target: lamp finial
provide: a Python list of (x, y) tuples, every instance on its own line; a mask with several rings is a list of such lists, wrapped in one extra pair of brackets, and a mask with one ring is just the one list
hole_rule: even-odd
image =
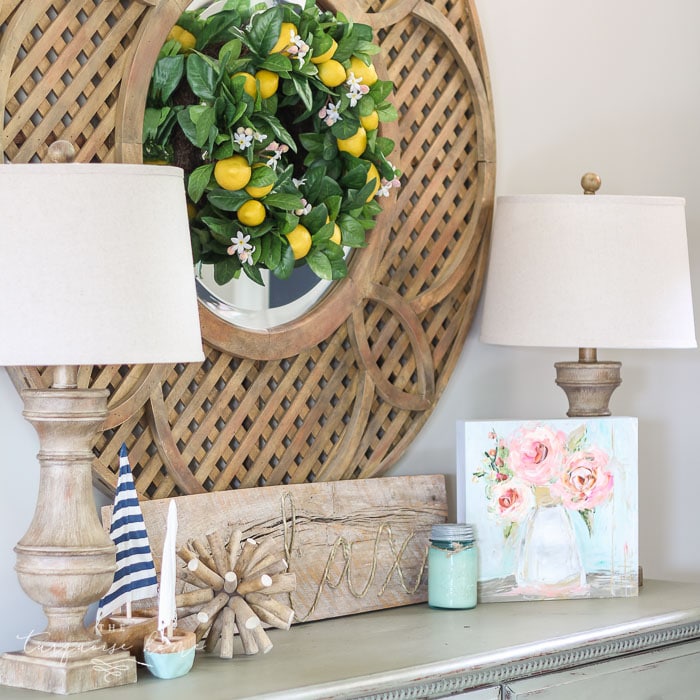
[(580, 183), (586, 195), (594, 195), (601, 186), (601, 179), (599, 175), (595, 173), (589, 172), (582, 176)]
[(56, 140), (49, 146), (47, 155), (46, 162), (51, 163), (72, 163), (74, 160), (76, 155), (76, 151), (72, 143), (66, 140)]

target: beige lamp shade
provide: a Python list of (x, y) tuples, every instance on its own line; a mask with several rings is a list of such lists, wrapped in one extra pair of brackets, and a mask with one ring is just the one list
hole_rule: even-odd
[(182, 170), (172, 167), (113, 164), (55, 163), (0, 165), (0, 330), (0, 365), (51, 365), (166, 363), (203, 360)]
[(683, 198), (666, 197), (533, 195), (498, 197), (495, 215), (491, 255), (485, 291), (481, 340), (487, 343), (523, 346), (599, 348), (696, 348)]

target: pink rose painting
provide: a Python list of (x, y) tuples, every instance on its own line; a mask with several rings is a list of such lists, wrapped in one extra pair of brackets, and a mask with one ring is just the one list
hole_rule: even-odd
[(593, 418), (564, 420), (467, 422), (458, 424), (458, 521), (474, 524), (478, 540), (479, 568), (479, 594), (482, 601), (625, 596), (637, 594), (638, 546), (637, 477), (637, 420), (632, 418)]

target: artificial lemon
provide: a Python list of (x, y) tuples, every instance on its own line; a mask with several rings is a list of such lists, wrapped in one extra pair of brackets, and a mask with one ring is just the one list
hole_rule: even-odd
[(365, 129), (360, 126), (354, 135), (345, 139), (337, 139), (337, 146), (340, 151), (346, 152), (358, 158), (365, 151), (367, 144), (367, 138)]
[[(267, 195), (274, 188), (274, 181), (272, 184), (261, 186), (247, 185), (244, 190), (252, 197), (258, 199)], [(253, 166), (254, 169), (261, 168), (266, 168), (271, 171), (274, 176), (274, 171), (266, 165), (258, 163)]]
[(366, 131), (370, 131), (376, 129), (379, 124), (379, 117), (377, 111), (373, 110), (369, 115), (365, 116), (360, 116), (360, 122), (362, 126)]
[(279, 74), (263, 69), (256, 72), (255, 77), (259, 84), (260, 90), (260, 95), (263, 99), (267, 99), (276, 93), (279, 85)]
[(320, 64), (329, 60), (332, 58), (336, 51), (338, 46), (336, 41), (332, 39), (332, 43), (329, 49), (318, 55), (315, 55), (310, 59), (312, 63), (316, 64)]
[(299, 224), (289, 233), (286, 236), (293, 253), (294, 259), (299, 260), (307, 255), (312, 245), (312, 238), (307, 228), (300, 224)]
[(193, 34), (176, 24), (170, 31), (166, 40), (175, 40), (179, 42), (184, 53), (189, 53), (196, 47), (196, 38)]
[(346, 73), (345, 69), (341, 63), (333, 59), (331, 59), (318, 64), (318, 74), (319, 78), (324, 85), (328, 87), (336, 87), (342, 84), (346, 79)]
[(245, 81), (243, 87), (244, 91), (251, 97), (252, 97), (254, 100), (257, 94), (256, 79), (252, 74), (244, 72), (237, 72), (232, 75), (232, 79), (241, 76), (245, 76)]
[(358, 58), (353, 56), (350, 60), (350, 67), (348, 70), (348, 78), (350, 72), (354, 73), (356, 78), (362, 78), (362, 83), (368, 86), (372, 86), (378, 79), (376, 71), (373, 65), (368, 65)]
[(239, 190), (245, 187), (251, 178), (252, 170), (246, 159), (242, 156), (238, 155), (233, 156), (217, 161), (214, 170), (214, 177), (219, 186), (227, 190)]
[(279, 37), (275, 45), (270, 52), (272, 54), (282, 52), (291, 45), (293, 37), (297, 35), (298, 31), (296, 26), (292, 23), (286, 22), (282, 22)]
[(380, 176), (378, 171), (374, 163), (370, 163), (370, 166), (367, 175), (366, 182), (368, 183), (373, 180), (375, 181), (373, 190), (367, 198), (367, 202), (371, 201), (374, 197), (380, 185)]
[(337, 223), (334, 223), (334, 231), (332, 235), (329, 240), (339, 245), (341, 244), (341, 230)]
[(236, 214), (238, 219), (243, 225), (250, 226), (256, 226), (261, 224), (265, 220), (266, 214), (264, 205), (256, 200), (249, 200), (240, 206)]

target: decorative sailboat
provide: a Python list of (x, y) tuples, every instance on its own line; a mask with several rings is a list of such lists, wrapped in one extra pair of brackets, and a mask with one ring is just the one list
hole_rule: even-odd
[(148, 635), (144, 642), (144, 661), (153, 675), (165, 679), (175, 678), (187, 674), (191, 668), (194, 660), (196, 641), (195, 632), (177, 629), (177, 616), (175, 587), (176, 576), (177, 509), (174, 501), (170, 501), (168, 510), (166, 536), (164, 541), (162, 557), (157, 630)]
[(125, 649), (138, 656), (142, 651), (144, 638), (157, 627), (157, 620), (152, 614), (144, 615), (132, 610), (132, 603), (142, 599), (153, 598), (157, 595), (157, 578), (149, 542), (129, 462), (126, 445), (123, 444), (119, 453), (120, 461), (118, 481), (110, 527), (110, 535), (117, 548), (117, 567), (112, 585), (106, 595), (99, 601), (96, 618), (96, 629), (105, 642), (117, 649)]

